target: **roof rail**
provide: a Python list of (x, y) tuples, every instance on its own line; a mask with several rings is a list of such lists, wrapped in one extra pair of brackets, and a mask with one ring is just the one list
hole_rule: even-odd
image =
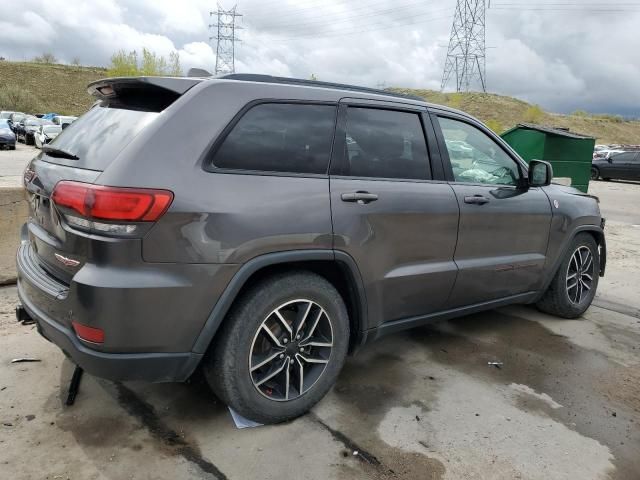
[(241, 73), (237, 74), (229, 74), (217, 77), (219, 79), (224, 79), (281, 84), (294, 85), (312, 86), (336, 89), (375, 94), (414, 100), (425, 102), (425, 99), (416, 95), (397, 93), (379, 89), (329, 82), (274, 76), (263, 74), (248, 74)]

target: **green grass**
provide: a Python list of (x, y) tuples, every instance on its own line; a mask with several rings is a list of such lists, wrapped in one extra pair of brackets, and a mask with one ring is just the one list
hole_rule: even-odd
[[(636, 144), (640, 143), (640, 121), (627, 121), (618, 116), (605, 114), (591, 115), (581, 110), (577, 111), (570, 115), (555, 114), (543, 111), (540, 107), (511, 97), (492, 94), (472, 93), (444, 93), (428, 90), (395, 88), (391, 90), (418, 95), (432, 103), (445, 105), (468, 112), (486, 123), (494, 130), (506, 130), (522, 122), (535, 122), (550, 126), (564, 127), (576, 132), (593, 136), (597, 139), (597, 143), (621, 143)], [(88, 83), (107, 76), (106, 69), (98, 67), (87, 67), (41, 63), (0, 61), (0, 88), (6, 85), (17, 85), (34, 97), (35, 113), (57, 112), (61, 114), (78, 115), (86, 111), (94, 100), (87, 94), (86, 87)], [(7, 105), (0, 105), (0, 109), (8, 109)]]
[[(86, 87), (88, 83), (106, 76), (106, 69), (97, 67), (86, 67), (52, 64), (0, 61), (0, 88), (6, 85), (12, 85), (19, 86), (33, 96), (35, 109), (33, 113), (42, 113), (53, 112), (66, 115), (78, 115), (84, 113), (92, 104), (94, 100), (87, 94)], [(0, 109), (8, 109), (8, 106), (0, 105)]]
[(462, 110), (478, 118), (495, 130), (501, 126), (505, 131), (520, 123), (538, 123), (549, 126), (567, 128), (574, 132), (592, 136), (596, 138), (596, 143), (607, 143), (640, 144), (640, 120), (628, 121), (617, 115), (598, 114), (592, 115), (580, 110), (570, 115), (555, 114), (543, 111), (539, 106), (530, 104), (515, 98), (493, 94), (473, 93), (445, 93), (429, 90), (394, 88), (396, 92), (406, 93), (420, 96), (429, 102)]

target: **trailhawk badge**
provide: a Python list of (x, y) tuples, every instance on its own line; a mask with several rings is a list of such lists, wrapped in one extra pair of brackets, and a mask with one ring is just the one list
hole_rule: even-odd
[(57, 253), (53, 254), (57, 260), (66, 266), (75, 267), (79, 265), (80, 261), (69, 258), (64, 256)]

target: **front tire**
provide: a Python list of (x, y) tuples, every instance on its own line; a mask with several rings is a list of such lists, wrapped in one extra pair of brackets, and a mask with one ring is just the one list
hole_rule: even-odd
[(591, 167), (591, 180), (597, 181), (600, 177), (600, 172), (598, 168), (596, 167)]
[(543, 296), (536, 304), (537, 308), (543, 312), (569, 319), (573, 319), (582, 315), (592, 303), (598, 285), (600, 262), (598, 246), (593, 236), (587, 233), (580, 233), (573, 240), (566, 255), (547, 290)]
[(334, 286), (321, 276), (305, 271), (298, 271), (271, 276), (254, 285), (236, 301), (211, 347), (204, 364), (204, 372), (209, 385), (219, 398), (244, 417), (265, 424), (277, 423), (293, 419), (305, 413), (323, 397), (335, 382), (346, 358), (349, 340), (349, 321), (344, 301)]

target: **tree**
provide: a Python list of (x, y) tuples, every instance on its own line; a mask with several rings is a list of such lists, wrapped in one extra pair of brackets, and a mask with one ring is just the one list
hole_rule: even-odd
[(139, 75), (138, 67), (137, 54), (135, 50), (128, 53), (123, 50), (119, 50), (111, 56), (111, 63), (107, 71), (107, 75), (111, 77), (130, 76), (134, 76)]
[(81, 65), (81, 61), (79, 57), (77, 57), (77, 56), (73, 58), (71, 64), (77, 67), (79, 67)]
[(41, 63), (50, 64), (57, 63), (57, 59), (53, 54), (49, 52), (44, 52), (41, 56), (37, 56), (32, 60), (37, 63)]
[(178, 52), (170, 52), (168, 59), (145, 48), (142, 49), (142, 57), (140, 61), (136, 51), (127, 52), (120, 50), (113, 54), (111, 58), (111, 63), (107, 71), (107, 76), (160, 76), (167, 75), (180, 76), (182, 71)]
[(168, 70), (168, 74), (172, 76), (182, 76), (182, 70), (180, 62), (180, 57), (178, 52), (174, 51), (169, 54)]

